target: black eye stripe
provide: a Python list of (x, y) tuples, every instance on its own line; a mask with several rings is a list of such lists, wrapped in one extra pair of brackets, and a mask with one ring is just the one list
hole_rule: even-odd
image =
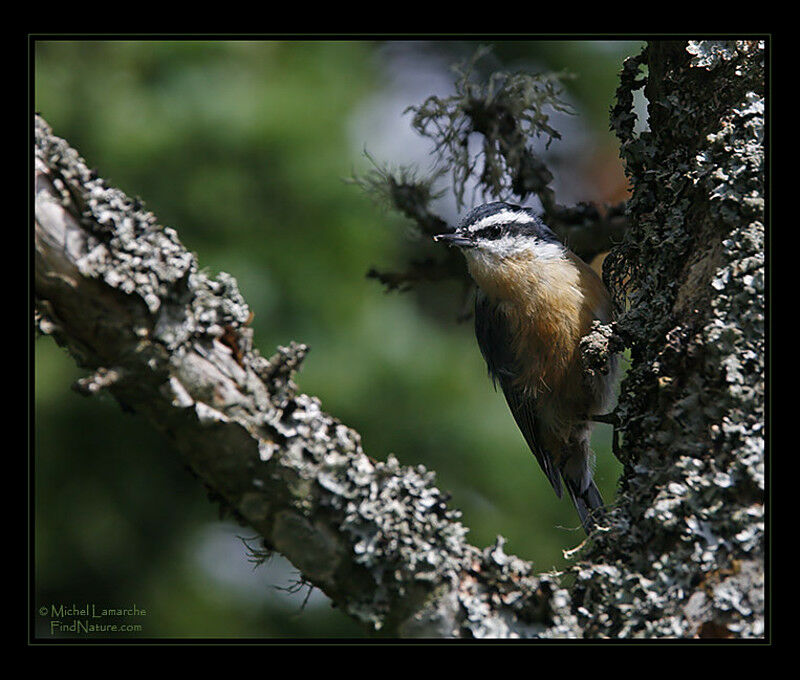
[(490, 241), (498, 240), (502, 238), (521, 239), (527, 240), (534, 239), (544, 243), (562, 245), (561, 240), (542, 221), (531, 209), (502, 202), (493, 202), (475, 208), (462, 218), (456, 227), (456, 231), (463, 233), (466, 238)]
[(477, 237), (485, 239), (498, 239), (503, 235), (505, 231), (501, 225), (491, 225), (480, 229), (474, 232)]

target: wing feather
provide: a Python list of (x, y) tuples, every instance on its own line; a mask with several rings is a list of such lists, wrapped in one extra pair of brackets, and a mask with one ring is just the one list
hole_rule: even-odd
[(476, 298), (475, 317), (475, 328), (477, 341), (495, 386), (499, 383), (512, 414), (527, 443), (554, 489), (557, 496), (561, 499), (562, 491), (560, 475), (553, 465), (551, 456), (537, 441), (535, 404), (523, 391), (515, 386), (514, 382), (519, 370), (517, 361), (513, 351), (512, 336), (505, 313), (479, 290)]

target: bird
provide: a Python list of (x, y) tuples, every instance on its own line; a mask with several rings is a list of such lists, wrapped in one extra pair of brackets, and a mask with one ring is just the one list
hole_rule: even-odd
[(580, 343), (596, 319), (605, 325), (613, 319), (614, 305), (606, 286), (594, 270), (570, 250), (531, 208), (499, 201), (481, 205), (469, 211), (450, 232), (434, 235), (433, 239), (461, 250), (471, 276), (477, 287), (474, 315), (476, 339), (496, 390), (499, 383), (515, 422), (559, 499), (562, 495), (562, 482), (574, 504), (584, 531), (589, 535), (603, 516), (603, 500), (594, 480), (594, 454), (590, 447), (593, 415), (601, 418), (612, 400), (617, 370), (617, 358), (612, 353), (604, 370), (587, 372), (582, 365)]

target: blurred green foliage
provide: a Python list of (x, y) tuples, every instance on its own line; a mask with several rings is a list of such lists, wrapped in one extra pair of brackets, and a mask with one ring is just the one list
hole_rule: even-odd
[[(414, 249), (403, 236), (402, 219), (381, 210), (344, 178), (369, 166), (352, 122), (359, 107), (385, 89), (386, 44), (363, 41), (46, 41), (34, 44), (35, 106), (59, 136), (65, 137), (108, 182), (142, 199), (163, 224), (173, 226), (204, 268), (232, 273), (254, 312), (255, 342), (265, 356), (294, 339), (312, 347), (298, 379), (301, 389), (322, 399), (323, 408), (360, 432), (367, 454), (383, 460), (391, 451), (405, 464), (422, 464), (437, 471), (439, 487), (451, 492), (474, 544), (483, 547), (500, 534), (508, 538), (507, 550), (530, 560), (542, 571), (564, 566), (562, 552), (583, 540), (571, 504), (557, 501), (513, 423), (501, 394), (494, 393), (469, 325), (455, 321), (462, 302), (460, 286), (441, 284), (403, 294), (387, 294), (364, 274), (372, 265), (394, 265)], [(35, 342), (35, 606), (90, 603), (100, 607), (136, 606), (148, 610), (137, 637), (325, 637), (362, 635), (361, 629), (316, 594), (302, 609), (303, 592), (294, 598), (273, 588), (291, 585), (291, 568), (268, 563), (252, 571), (240, 536), (248, 530), (219, 523), (215, 507), (172, 449), (136, 415), (125, 414), (107, 395), (86, 400), (68, 388), (82, 373), (49, 338)], [(578, 77), (566, 83), (574, 106), (601, 148), (613, 148), (606, 120), (622, 58), (639, 50), (636, 43), (605, 44), (594, 41), (532, 41), (497, 43), (493, 54), (502, 69), (532, 61), (547, 71), (568, 68)], [(607, 500), (613, 500), (618, 467), (609, 452), (610, 432), (597, 428), (598, 482)], [(475, 44), (451, 41), (404, 46), (452, 63), (474, 52)], [(37, 633), (49, 638), (49, 617), (36, 618)]]

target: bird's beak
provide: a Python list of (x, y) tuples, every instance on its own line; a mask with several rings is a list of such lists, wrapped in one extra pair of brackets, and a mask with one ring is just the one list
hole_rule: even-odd
[(474, 247), (476, 244), (473, 239), (466, 237), (462, 234), (452, 232), (448, 233), (440, 234), (433, 236), (433, 240), (437, 242), (444, 242), (449, 245), (465, 248)]

